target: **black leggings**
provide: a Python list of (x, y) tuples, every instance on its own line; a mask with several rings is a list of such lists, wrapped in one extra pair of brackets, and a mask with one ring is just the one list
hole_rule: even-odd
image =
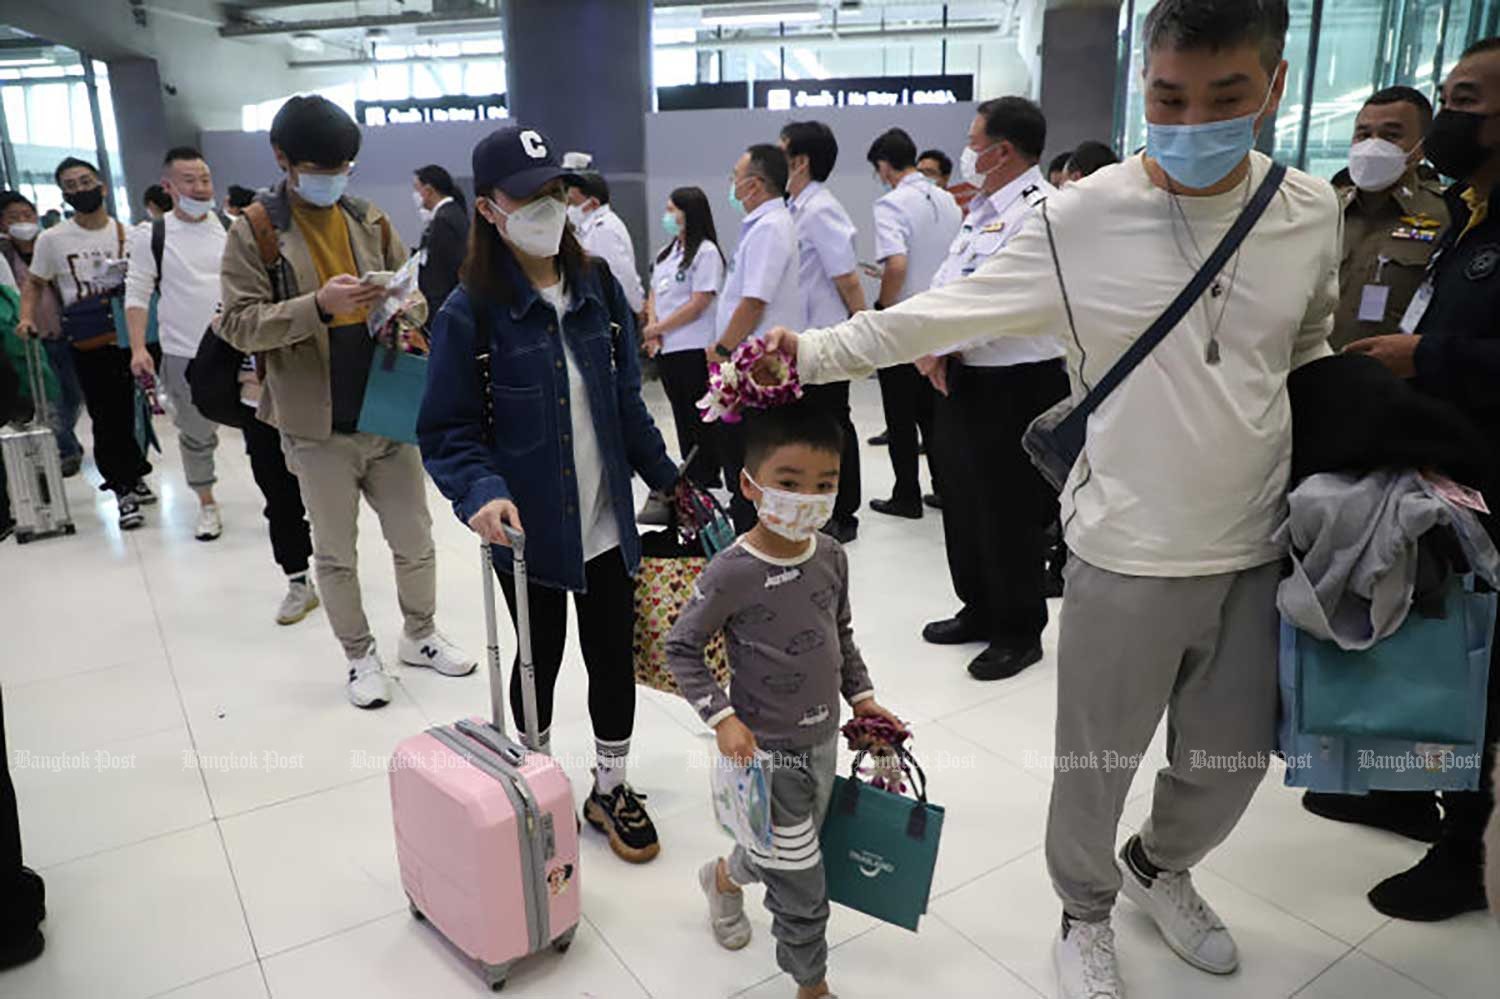
[(265, 500), (263, 512), (268, 524), (274, 558), (285, 573), (291, 577), (307, 572), (312, 552), (310, 530), (300, 492), (299, 480), (287, 467), (279, 431), (251, 415), (243, 427), (247, 454), (250, 460), (253, 476)]
[[(613, 742), (628, 739), (633, 732), (636, 698), (633, 658), (634, 626), (634, 580), (627, 574), (621, 550), (617, 547), (585, 563), (586, 592), (572, 594), (578, 616), (581, 651), (589, 678), (589, 710), (596, 739)], [(528, 589), (533, 657), (536, 677), (539, 732), (546, 732), (552, 724), (555, 685), (563, 657), (567, 631), (567, 592), (530, 583)], [(511, 712), (518, 732), (525, 731), (519, 662), (513, 662), (509, 693)], [(499, 577), (513, 624), (516, 620), (515, 587), (513, 576), (500, 571)]]

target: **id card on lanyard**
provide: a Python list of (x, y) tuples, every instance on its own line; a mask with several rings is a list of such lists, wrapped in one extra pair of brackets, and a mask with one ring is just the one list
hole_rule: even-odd
[(1415, 334), (1419, 327), (1431, 303), (1435, 290), (1435, 280), (1436, 266), (1446, 248), (1442, 247), (1435, 252), (1428, 263), (1424, 280), (1413, 297), (1400, 323), (1400, 330), (1407, 334)]

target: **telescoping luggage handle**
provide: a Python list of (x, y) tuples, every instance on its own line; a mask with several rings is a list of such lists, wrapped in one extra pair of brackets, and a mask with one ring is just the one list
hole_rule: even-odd
[(50, 426), (50, 402), (46, 396), (41, 341), (35, 334), (20, 336), (23, 346), (23, 354), (27, 371), (28, 384), (33, 404), (32, 426), (41, 427)]
[[(504, 528), (512, 550), (513, 573), (516, 596), (516, 613), (519, 657), (522, 676), (522, 697), (527, 743), (534, 749), (540, 746), (537, 712), (534, 664), (532, 654), (529, 600), (525, 554), (525, 533), (506, 524)], [(487, 635), (487, 656), (491, 701), (492, 725), (503, 735), (509, 735), (506, 719), (505, 687), (498, 633), (494, 581), (495, 569), (491, 544), (481, 541), (480, 547)]]

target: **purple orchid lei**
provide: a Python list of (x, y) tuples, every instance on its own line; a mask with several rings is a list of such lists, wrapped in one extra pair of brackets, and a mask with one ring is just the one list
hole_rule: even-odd
[[(707, 394), (697, 404), (704, 422), (740, 423), (747, 409), (767, 409), (786, 404), (802, 397), (803, 389), (797, 376), (795, 360), (779, 353), (768, 352), (760, 339), (747, 339), (738, 346), (728, 360), (713, 367), (709, 375)], [(770, 378), (770, 384), (764, 384), (752, 376), (752, 369), (761, 368), (761, 376)]]
[(893, 751), (903, 747), (911, 735), (909, 730), (887, 718), (878, 716), (854, 717), (840, 729), (850, 747), (857, 752), (863, 750), (869, 754), (874, 765), (860, 768), (859, 775), (866, 778), (871, 787), (895, 794), (903, 794), (907, 791), (906, 774), (900, 756)]

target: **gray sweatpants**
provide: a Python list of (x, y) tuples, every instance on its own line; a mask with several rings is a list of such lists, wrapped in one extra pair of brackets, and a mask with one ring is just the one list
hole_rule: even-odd
[(826, 935), (829, 907), (819, 836), (833, 786), (837, 763), (838, 736), (804, 751), (774, 751), (770, 787), (776, 857), (756, 857), (737, 844), (727, 863), (730, 878), (737, 884), (765, 883), (765, 904), (773, 919), (772, 932), (777, 940), (778, 966), (802, 986), (815, 986), (826, 979), (828, 949)]
[(191, 359), (163, 353), (161, 363), (160, 374), (166, 392), (174, 407), (174, 423), (178, 433), (180, 450), (187, 483), (192, 489), (211, 487), (216, 481), (214, 454), (218, 443), (217, 424), (202, 415), (192, 403), (190, 390), (186, 377), (186, 370)]
[(328, 619), (349, 660), (364, 656), (375, 643), (364, 609), (357, 569), (358, 519), (361, 495), (374, 508), (393, 558), (398, 600), (408, 638), (421, 639), (433, 633), (436, 603), (436, 561), (427, 501), (425, 474), (417, 447), (364, 433), (335, 433), (323, 441), (281, 434), (288, 467), (298, 477), (303, 501), (311, 524), (316, 577)]
[(1237, 573), (1191, 578), (1129, 577), (1103, 570), (1070, 558), (1060, 626), (1055, 769), (1046, 837), (1046, 858), (1054, 887), (1070, 917), (1087, 922), (1108, 919), (1122, 880), (1113, 855), (1117, 828), (1133, 776), (1165, 710), (1168, 714), (1168, 766), (1157, 774), (1150, 816), (1141, 832), (1143, 849), (1154, 866), (1173, 871), (1188, 870), (1226, 838), (1244, 812), (1264, 774), (1274, 742), (1278, 705), (1278, 616), (1274, 600), (1281, 573), (1277, 562)]

